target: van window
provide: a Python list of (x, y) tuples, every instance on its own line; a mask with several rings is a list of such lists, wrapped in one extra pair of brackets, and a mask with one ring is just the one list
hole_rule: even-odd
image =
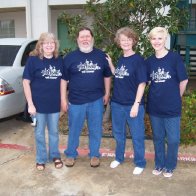
[(0, 66), (12, 66), (16, 56), (21, 46), (7, 45), (0, 45)]
[(22, 57), (21, 64), (22, 67), (25, 66), (27, 60), (29, 56), (29, 54), (33, 49), (34, 51), (37, 41), (32, 41), (34, 42), (29, 43), (26, 48)]

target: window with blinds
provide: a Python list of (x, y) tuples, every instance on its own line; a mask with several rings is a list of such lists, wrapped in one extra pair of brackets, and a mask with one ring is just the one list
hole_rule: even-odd
[(14, 38), (15, 36), (15, 25), (14, 20), (0, 20), (0, 38)]

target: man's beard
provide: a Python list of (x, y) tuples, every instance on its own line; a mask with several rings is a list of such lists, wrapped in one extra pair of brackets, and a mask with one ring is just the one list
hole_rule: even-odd
[(92, 41), (89, 46), (90, 47), (83, 47), (80, 45), (78, 45), (79, 48), (81, 52), (86, 53), (90, 53), (93, 49), (94, 41)]

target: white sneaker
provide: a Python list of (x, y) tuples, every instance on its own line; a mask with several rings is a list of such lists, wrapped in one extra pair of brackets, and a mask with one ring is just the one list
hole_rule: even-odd
[(115, 168), (121, 163), (115, 160), (111, 162), (110, 167), (111, 168)]
[(135, 167), (133, 171), (134, 176), (135, 175), (139, 175), (143, 172), (144, 168), (136, 167)]
[(168, 178), (172, 177), (173, 173), (173, 170), (166, 170), (163, 172), (163, 176), (167, 178)]
[(163, 170), (162, 168), (155, 168), (152, 172), (152, 174), (157, 176), (161, 174)]

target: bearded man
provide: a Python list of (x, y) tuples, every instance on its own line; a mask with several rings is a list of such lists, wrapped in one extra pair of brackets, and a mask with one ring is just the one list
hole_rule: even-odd
[(79, 145), (79, 138), (85, 121), (86, 119), (88, 127), (89, 135), (89, 147), (90, 167), (98, 167), (100, 164), (100, 153), (99, 151), (101, 142), (102, 134), (102, 126), (104, 107), (109, 101), (110, 94), (111, 78), (112, 74), (109, 67), (106, 54), (101, 50), (94, 47), (94, 38), (93, 33), (91, 29), (87, 27), (84, 27), (78, 30), (77, 39), (78, 49), (72, 52), (65, 56), (64, 60), (64, 64), (63, 75), (61, 81), (61, 107), (63, 112), (68, 112), (68, 116), (69, 132), (67, 148), (64, 152), (66, 156), (65, 166), (70, 167), (74, 166), (76, 159), (78, 155), (77, 149)]

